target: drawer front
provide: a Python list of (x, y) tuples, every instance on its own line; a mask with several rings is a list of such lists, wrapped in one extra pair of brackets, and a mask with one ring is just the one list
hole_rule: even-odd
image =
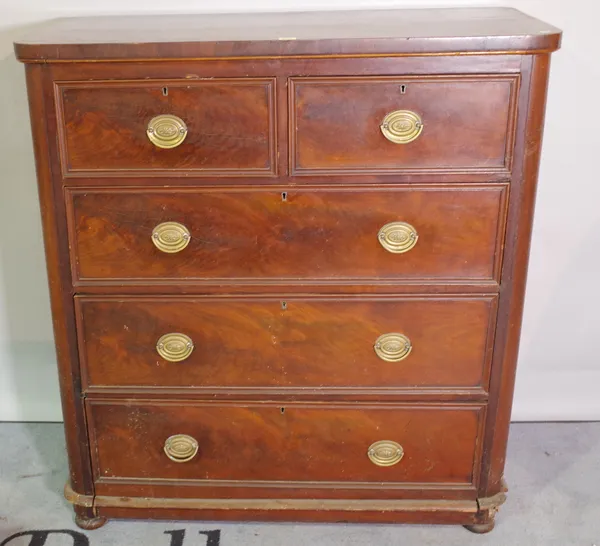
[(478, 439), (485, 409), (476, 405), (393, 405), (339, 404), (335, 405), (290, 403), (284, 406), (267, 403), (199, 403), (176, 401), (115, 401), (90, 399), (87, 403), (95, 477), (99, 483), (136, 479), (146, 483), (176, 480), (180, 485), (207, 482), (254, 481), (265, 485), (271, 482), (326, 482), (330, 484), (352, 482), (468, 485), (474, 482), (479, 450)]
[(326, 389), (343, 387), (345, 391), (365, 387), (396, 391), (426, 388), (445, 389), (486, 386), (493, 338), (496, 297), (440, 297), (336, 298), (332, 297), (292, 298), (236, 298), (160, 297), (153, 299), (138, 297), (77, 297), (78, 325), (85, 388), (100, 390), (109, 386), (158, 388), (169, 387), (199, 388), (217, 391), (233, 387)]
[(290, 163), (295, 174), (384, 173), (423, 172), (510, 172), (511, 164), (517, 80), (516, 76), (483, 76), (476, 77), (330, 78), (293, 78), (290, 87), (291, 128)]
[(63, 174), (74, 176), (103, 176), (113, 174), (175, 175), (189, 173), (196, 175), (227, 174), (231, 176), (267, 175), (276, 173), (275, 156), (274, 79), (215, 79), (202, 81), (171, 80), (142, 82), (104, 82), (59, 84), (57, 88), (57, 102), (59, 106), (59, 134)]
[[(131, 281), (181, 279), (215, 283), (225, 280), (256, 282), (279, 279), (337, 283), (352, 280), (367, 282), (398, 280), (497, 280), (505, 212), (505, 186), (420, 189), (406, 187), (384, 190), (365, 189), (361, 191), (326, 189), (272, 191), (224, 190), (75, 190), (67, 192), (71, 256), (74, 282), (112, 280)], [(180, 225), (170, 230), (173, 222)]]

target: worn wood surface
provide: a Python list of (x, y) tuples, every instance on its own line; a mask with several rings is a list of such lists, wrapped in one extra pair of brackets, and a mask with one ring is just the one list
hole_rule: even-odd
[[(217, 298), (100, 298), (78, 297), (80, 348), (85, 385), (100, 392), (102, 386), (146, 387), (155, 391), (165, 387), (181, 387), (181, 396), (195, 388), (214, 393), (229, 387), (311, 388), (344, 387), (346, 394), (352, 395), (353, 388), (394, 389), (445, 388), (450, 392), (470, 387), (486, 389), (495, 318), (495, 297), (465, 298), (452, 297), (356, 298)], [(405, 361), (387, 362), (379, 358), (373, 348), (378, 336), (391, 332), (400, 332), (409, 338), (413, 348)], [(180, 332), (190, 337), (195, 345), (193, 351), (185, 361), (176, 363), (166, 361), (156, 351), (157, 339), (170, 332)]]
[[(193, 487), (195, 480), (234, 481), (268, 482), (261, 485), (276, 485), (269, 482), (290, 482), (290, 486), (301, 486), (303, 482), (327, 482), (334, 489), (336, 482), (372, 482), (385, 489), (385, 483), (430, 483), (450, 486), (454, 484), (470, 485), (475, 481), (477, 443), (481, 406), (422, 406), (297, 403), (281, 405), (260, 402), (252, 403), (187, 403), (183, 401), (143, 402), (89, 400), (88, 411), (92, 432), (94, 469), (96, 481), (137, 478), (151, 484), (155, 480), (177, 480), (182, 486)], [(163, 451), (165, 441), (174, 434), (186, 434), (196, 439), (200, 447), (198, 453), (191, 461), (180, 463), (171, 461)], [(395, 466), (383, 467), (373, 464), (367, 456), (368, 447), (380, 440), (393, 440), (404, 448), (403, 459)], [(283, 495), (275, 486), (274, 497)]]
[(521, 97), (524, 114), (521, 119), (518, 147), (522, 152), (519, 157), (512, 188), (509, 212), (506, 244), (511, 249), (503, 264), (502, 278), (505, 289), (500, 299), (499, 319), (495, 349), (489, 422), (486, 428), (485, 453), (483, 464), (481, 496), (492, 496), (503, 490), (503, 477), (518, 355), (533, 218), (543, 131), (547, 88), (550, 64), (550, 56), (524, 57), (523, 70), (529, 88)]
[[(499, 249), (503, 239), (505, 203), (505, 187), (472, 188), (464, 186), (455, 188), (397, 188), (381, 191), (371, 188), (344, 191), (331, 188), (268, 190), (115, 190), (76, 190), (68, 192), (70, 238), (74, 279), (87, 281), (152, 279), (159, 280), (210, 280), (217, 285), (220, 279), (301, 280), (422, 279), (479, 281), (496, 280), (501, 257)], [(392, 254), (379, 243), (378, 232), (384, 225), (397, 221), (407, 222), (415, 228), (419, 238), (415, 247), (403, 254)], [(162, 222), (177, 222), (186, 226), (191, 236), (189, 245), (179, 253), (167, 254), (157, 249), (152, 242), (152, 230)]]
[[(82, 399), (80, 370), (77, 351), (75, 321), (70, 273), (66, 232), (66, 218), (60, 185), (54, 183), (49, 150), (51, 138), (46, 125), (51, 106), (51, 86), (42, 67), (38, 65), (31, 65), (26, 68), (27, 84), (36, 166), (46, 261), (48, 275), (51, 309), (64, 423), (65, 427), (66, 450), (69, 458), (69, 481), (76, 490), (83, 494), (92, 494), (94, 490), (92, 479), (87, 425)], [(77, 506), (76, 512), (84, 517), (93, 517), (92, 509)]]
[(254, 521), (295, 522), (332, 523), (409, 524), (450, 524), (469, 525), (478, 522), (476, 501), (467, 502), (445, 501), (429, 503), (425, 505), (404, 502), (393, 509), (352, 511), (347, 509), (329, 510), (314, 507), (289, 510), (278, 508), (277, 504), (267, 511), (263, 508), (251, 509), (242, 509), (218, 508), (214, 509), (172, 508), (168, 502), (151, 502), (142, 508), (129, 508), (123, 505), (121, 497), (100, 497), (103, 504), (96, 509), (104, 516), (112, 518), (172, 520), (227, 521)]
[[(290, 171), (298, 175), (343, 173), (364, 174), (383, 172), (392, 173), (425, 170), (429, 172), (498, 171), (508, 174), (511, 167), (514, 100), (517, 82), (514, 77), (496, 77), (477, 78), (412, 77), (400, 78), (291, 78), (290, 83)], [(397, 110), (408, 110), (420, 115), (424, 129), (416, 140), (406, 144), (398, 144), (388, 141), (379, 128), (386, 114)]]
[(154, 58), (243, 57), (249, 56), (409, 54), (510, 51), (514, 52), (552, 50), (560, 46), (560, 30), (514, 9), (506, 8), (466, 8), (460, 9), (389, 10), (241, 14), (128, 16), (60, 19), (42, 25), (16, 43), (16, 54), (20, 60), (28, 62), (112, 59), (129, 60)]
[[(96, 175), (102, 171), (123, 173), (134, 171), (168, 174), (172, 170), (197, 171), (202, 174), (267, 175), (276, 172), (275, 153), (274, 79), (225, 79), (196, 82), (189, 81), (137, 82), (72, 83), (57, 86), (57, 99), (61, 117), (59, 130), (63, 173)], [(157, 115), (174, 115), (182, 119), (187, 127), (187, 135), (182, 144), (172, 149), (160, 149), (149, 140), (146, 133), (149, 121)]]

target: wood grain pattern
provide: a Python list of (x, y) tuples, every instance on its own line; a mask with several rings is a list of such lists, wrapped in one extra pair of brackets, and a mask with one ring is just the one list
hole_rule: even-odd
[[(490, 186), (481, 188), (394, 188), (387, 191), (364, 188), (361, 192), (316, 188), (308, 190), (290, 188), (283, 191), (205, 190), (75, 190), (67, 192), (68, 200), (73, 275), (76, 280), (176, 280), (206, 279), (217, 285), (221, 279), (235, 278), (262, 281), (273, 279), (334, 279), (338, 281), (350, 279), (380, 279), (495, 280), (501, 256), (505, 186)], [(379, 228), (392, 221), (405, 221), (414, 226), (419, 234), (418, 244), (406, 254), (391, 254), (378, 243)], [(179, 254), (166, 254), (156, 249), (151, 239), (152, 230), (158, 223), (172, 221), (185, 225), (192, 235), (189, 245)]]
[[(164, 174), (183, 170), (206, 176), (225, 173), (236, 176), (270, 175), (276, 172), (276, 146), (274, 96), (274, 80), (269, 78), (249, 79), (214, 79), (202, 81), (179, 80), (60, 83), (56, 88), (61, 148), (62, 174), (94, 176), (126, 171), (130, 174)], [(187, 137), (176, 149), (161, 149), (152, 144), (145, 133), (149, 122), (153, 117), (164, 114), (174, 115), (183, 119), (188, 129)]]
[[(97, 482), (104, 477), (143, 478), (147, 480), (174, 479), (192, 488), (194, 480), (235, 480), (269, 482), (325, 481), (331, 484), (341, 482), (474, 484), (478, 432), (483, 409), (476, 405), (420, 406), (336, 405), (288, 403), (284, 406), (267, 403), (186, 403), (182, 401), (160, 402), (95, 400), (88, 401), (88, 418), (92, 424), (93, 455)], [(187, 463), (174, 463), (163, 452), (164, 441), (173, 434), (188, 434), (199, 442), (199, 454)], [(405, 454), (399, 464), (389, 467), (378, 467), (367, 458), (368, 446), (379, 440), (392, 440), (402, 444)]]
[[(398, 78), (292, 78), (290, 84), (290, 162), (292, 171), (296, 175), (394, 173), (424, 170), (444, 172), (497, 171), (508, 173), (511, 167), (515, 92), (518, 85), (515, 77), (405, 77)], [(407, 144), (397, 144), (387, 141), (379, 127), (387, 113), (397, 110), (411, 110), (422, 118), (424, 129), (416, 140)]]
[[(65, 431), (66, 449), (69, 460), (69, 481), (74, 489), (83, 494), (93, 493), (93, 488), (88, 432), (82, 398), (77, 345), (73, 341), (76, 335), (69, 263), (64, 258), (68, 255), (64, 204), (59, 186), (54, 184), (50, 146), (51, 140), (46, 124), (51, 101), (50, 100), (48, 72), (41, 65), (33, 65), (26, 68), (28, 96), (34, 142), (35, 158), (49, 287), (52, 318)], [(79, 516), (92, 518), (96, 515), (93, 508), (79, 506), (75, 510)]]
[(484, 497), (495, 495), (504, 490), (503, 478), (518, 356), (533, 219), (544, 122), (547, 88), (551, 58), (546, 55), (523, 58), (523, 73), (528, 76), (529, 86), (527, 93), (522, 96), (523, 111), (528, 113), (521, 120), (522, 126), (519, 132), (519, 144), (523, 151), (519, 158), (511, 196), (509, 228), (507, 235), (507, 243), (511, 249), (508, 259), (504, 261), (502, 277), (506, 288), (500, 299), (498, 334), (500, 338), (495, 347), (495, 362), (489, 423), (486, 430), (486, 450), (480, 495)]
[[(80, 351), (85, 387), (119, 386), (156, 388), (178, 387), (219, 392), (224, 387), (345, 387), (349, 396), (353, 387), (370, 387), (374, 390), (403, 387), (413, 389), (422, 387), (447, 388), (486, 387), (495, 312), (495, 296), (475, 298), (331, 298), (168, 298), (78, 297)], [(385, 362), (376, 355), (373, 346), (379, 335), (399, 331), (410, 338), (413, 350), (402, 362)], [(193, 340), (194, 350), (184, 362), (166, 362), (156, 351), (157, 340), (168, 332), (182, 332)]]

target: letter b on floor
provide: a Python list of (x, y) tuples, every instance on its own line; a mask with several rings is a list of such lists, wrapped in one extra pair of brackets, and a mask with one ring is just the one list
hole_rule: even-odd
[(7, 538), (0, 543), (0, 546), (5, 546), (15, 539), (22, 536), (30, 536), (29, 546), (44, 546), (49, 535), (52, 534), (63, 534), (71, 537), (73, 541), (73, 546), (89, 546), (89, 540), (85, 535), (79, 532), (70, 530), (34, 530), (32, 531), (26, 531), (17, 533)]

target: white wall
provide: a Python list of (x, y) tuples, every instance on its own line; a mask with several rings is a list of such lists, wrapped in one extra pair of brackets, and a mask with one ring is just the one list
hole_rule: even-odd
[(600, 336), (600, 297), (594, 281), (600, 280), (600, 181), (594, 170), (600, 151), (598, 89), (600, 65), (597, 60), (596, 0), (542, 0), (405, 2), (401, 0), (222, 0), (218, 1), (194, 0), (104, 0), (100, 3), (87, 0), (21, 0), (16, 8), (7, 0), (0, 0), (0, 229), (0, 420), (61, 420), (49, 308), (23, 71), (12, 54), (12, 41), (25, 24), (59, 16), (106, 13), (144, 13), (164, 11), (166, 5), (170, 12), (325, 9), (369, 7), (415, 7), (473, 5), (510, 5), (564, 29), (563, 49), (553, 57), (546, 128), (514, 413), (514, 420), (557, 420), (600, 419), (600, 371), (598, 343)]

